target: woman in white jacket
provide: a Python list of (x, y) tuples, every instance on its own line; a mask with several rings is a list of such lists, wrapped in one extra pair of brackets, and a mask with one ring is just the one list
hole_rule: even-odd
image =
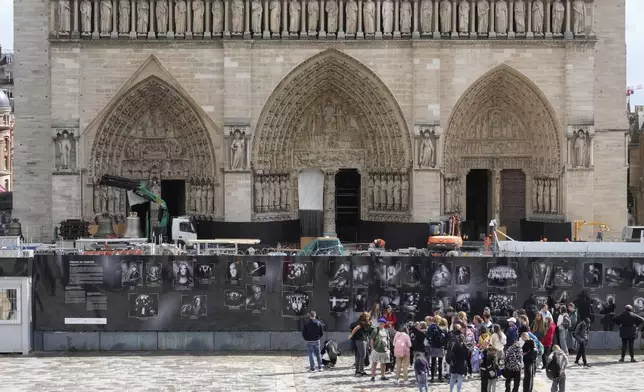
[(494, 324), (493, 329), (493, 333), (491, 339), (491, 346), (494, 347), (497, 352), (502, 353), (504, 352), (504, 348), (507, 342), (506, 335), (502, 332), (501, 328), (498, 324)]

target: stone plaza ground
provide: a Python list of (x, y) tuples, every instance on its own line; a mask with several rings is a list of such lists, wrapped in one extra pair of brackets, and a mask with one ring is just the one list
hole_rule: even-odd
[[(305, 354), (275, 355), (261, 353), (245, 355), (205, 355), (111, 354), (80, 354), (21, 357), (0, 357), (0, 378), (4, 392), (88, 392), (93, 391), (144, 392), (200, 392), (204, 391), (223, 392), (241, 391), (258, 392), (280, 391), (287, 392), (322, 391), (326, 392), (395, 391), (417, 391), (415, 385), (399, 386), (390, 381), (370, 382), (368, 378), (358, 378), (353, 375), (352, 357), (342, 357), (335, 369), (322, 372), (309, 373)], [(618, 355), (592, 355), (588, 357), (591, 368), (572, 367), (568, 369), (566, 390), (570, 392), (603, 391), (641, 391), (644, 362), (632, 363), (617, 363)], [(534, 392), (547, 392), (551, 388), (544, 372), (537, 372)], [(480, 382), (475, 379), (464, 383), (463, 392), (480, 391)], [(432, 384), (430, 391), (445, 392), (450, 388), (445, 384)], [(497, 391), (503, 391), (502, 385), (497, 385)]]

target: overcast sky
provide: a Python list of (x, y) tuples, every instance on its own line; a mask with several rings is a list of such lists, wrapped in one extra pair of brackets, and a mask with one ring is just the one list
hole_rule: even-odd
[[(628, 53), (628, 57), (627, 80), (629, 85), (636, 85), (640, 84), (644, 85), (644, 0), (626, 0), (627, 5), (626, 28), (626, 37)], [(13, 49), (13, 0), (0, 0), (0, 44), (3, 49)], [(644, 104), (644, 90), (638, 90), (632, 98), (632, 104)]]

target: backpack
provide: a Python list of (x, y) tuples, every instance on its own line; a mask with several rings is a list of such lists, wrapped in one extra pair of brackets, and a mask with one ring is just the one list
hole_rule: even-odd
[(571, 326), (576, 326), (578, 323), (578, 315), (577, 310), (574, 310), (570, 315), (571, 322)]
[(386, 330), (384, 335), (380, 333), (381, 329), (377, 329), (373, 332), (374, 336), (373, 338), (374, 340), (374, 351), (378, 352), (379, 353), (384, 353), (388, 351), (389, 349), (389, 336)]
[(435, 327), (430, 328), (431, 332), (428, 336), (429, 345), (433, 348), (441, 348), (445, 346), (446, 340), (446, 335), (444, 331), (438, 326), (433, 326)]
[(571, 328), (572, 324), (570, 317), (567, 315), (563, 315), (562, 326), (563, 328), (567, 330)]
[(561, 367), (558, 361), (556, 355), (553, 355), (552, 359), (548, 362), (546, 369), (546, 375), (549, 380), (553, 380), (558, 379), (561, 375)]

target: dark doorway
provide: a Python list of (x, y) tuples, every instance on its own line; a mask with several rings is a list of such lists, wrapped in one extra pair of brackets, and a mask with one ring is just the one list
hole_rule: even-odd
[[(161, 180), (161, 197), (166, 203), (169, 215), (170, 218), (183, 215), (185, 214), (185, 205), (186, 201), (185, 188), (185, 180)], [(170, 238), (171, 232), (171, 228), (170, 219), (168, 223), (167, 231), (166, 235)], [(158, 219), (158, 217), (154, 217), (154, 219)]]
[(466, 216), (467, 220), (464, 224), (463, 234), (467, 235), (469, 240), (474, 241), (481, 240), (482, 236), (487, 235), (489, 222), (489, 194), (490, 172), (484, 169), (473, 169), (468, 173), (466, 181)]
[(339, 239), (343, 242), (356, 243), (358, 240), (358, 233), (360, 221), (360, 196), (361, 182), (360, 175), (356, 169), (341, 169), (336, 175), (335, 179), (336, 185), (336, 231)]
[(516, 240), (521, 240), (520, 220), (525, 218), (526, 181), (525, 174), (520, 170), (503, 170), (501, 173), (500, 220), (500, 224), (505, 227), (509, 236)]

